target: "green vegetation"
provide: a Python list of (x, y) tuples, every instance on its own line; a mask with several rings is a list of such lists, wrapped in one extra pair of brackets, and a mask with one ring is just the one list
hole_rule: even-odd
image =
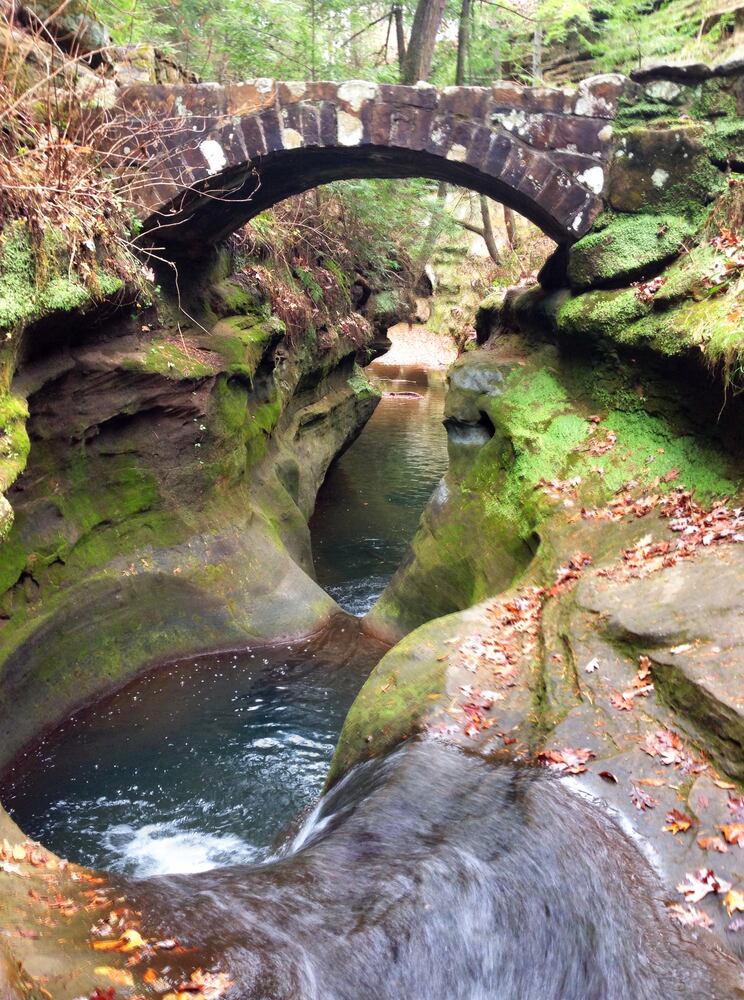
[(568, 270), (568, 275), (571, 285), (579, 289), (610, 283), (625, 284), (654, 271), (678, 255), (686, 240), (691, 238), (698, 227), (687, 219), (669, 215), (641, 215), (621, 215), (604, 220), (586, 236), (571, 247)]

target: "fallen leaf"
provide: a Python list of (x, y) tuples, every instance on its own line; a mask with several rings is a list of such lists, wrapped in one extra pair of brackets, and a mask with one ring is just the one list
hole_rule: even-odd
[(698, 846), (703, 850), (721, 853), (727, 853), (728, 849), (722, 838), (715, 836), (702, 836), (697, 839)]
[(625, 693), (619, 692), (615, 692), (610, 697), (610, 704), (619, 711), (631, 711), (633, 708), (633, 702), (632, 698), (628, 698)]
[(727, 799), (727, 806), (735, 821), (740, 822), (744, 821), (744, 797), (740, 796), (735, 796), (729, 795)]
[(18, 866), (9, 862), (0, 861), (0, 871), (10, 874), (22, 877), (28, 877), (27, 873), (22, 871)]
[(579, 774), (586, 771), (586, 763), (597, 755), (593, 751), (587, 748), (581, 748), (575, 749), (565, 748), (561, 750), (544, 750), (537, 754), (537, 760), (563, 773), (570, 774)]
[(92, 946), (95, 950), (104, 951), (114, 951), (127, 953), (143, 947), (146, 943), (137, 930), (133, 929), (127, 929), (118, 939), (113, 941), (105, 940), (100, 940), (92, 942)]
[(734, 783), (726, 781), (722, 779), (713, 778), (712, 780), (715, 785), (719, 788), (726, 790), (735, 790), (736, 787)]
[(719, 828), (723, 834), (724, 838), (728, 844), (736, 844), (741, 847), (744, 846), (744, 823), (739, 822), (735, 823), (722, 825)]
[(688, 831), (692, 825), (692, 819), (681, 811), (674, 808), (667, 813), (666, 820), (666, 825), (662, 828), (666, 832), (671, 832), (674, 836), (678, 833)]
[(606, 770), (599, 772), (599, 777), (610, 783), (618, 784), (618, 780), (616, 776), (609, 771)]
[(637, 673), (637, 676), (640, 681), (645, 681), (651, 674), (651, 661), (649, 657), (642, 654), (639, 658), (639, 665)]
[(725, 893), (723, 903), (730, 918), (734, 912), (744, 912), (744, 892), (739, 890), (730, 889)]
[(639, 811), (643, 811), (654, 808), (657, 804), (656, 800), (633, 785), (631, 788), (630, 797), (633, 804)]
[(667, 911), (672, 919), (682, 926), (691, 927), (701, 927), (707, 929), (713, 927), (713, 920), (708, 914), (694, 906), (675, 903), (667, 905)]
[(94, 991), (91, 995), (90, 1000), (115, 1000), (115, 991), (112, 986), (104, 990), (100, 987), (96, 987)]
[(689, 903), (697, 903), (710, 893), (727, 893), (731, 889), (731, 884), (717, 877), (712, 869), (701, 869), (692, 874), (686, 873), (687, 882), (676, 885), (677, 891), (683, 894)]
[(104, 976), (119, 985), (124, 986), (133, 986), (134, 982), (132, 974), (127, 970), (109, 966), (97, 966), (94, 970), (96, 975)]

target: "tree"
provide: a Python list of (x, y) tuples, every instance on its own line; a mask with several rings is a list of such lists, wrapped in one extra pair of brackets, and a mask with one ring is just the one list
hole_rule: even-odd
[(414, 85), (419, 81), (428, 79), (433, 59), (437, 35), (443, 18), (446, 0), (418, 0), (410, 36), (403, 63), (403, 70), (400, 83)]
[(457, 56), (455, 78), (455, 84), (461, 86), (465, 84), (467, 76), (467, 66), (469, 59), (470, 47), (471, 8), (472, 0), (462, 0), (458, 25), (458, 35)]

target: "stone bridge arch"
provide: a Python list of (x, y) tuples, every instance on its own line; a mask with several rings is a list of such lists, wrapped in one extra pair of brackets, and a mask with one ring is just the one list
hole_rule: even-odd
[[(471, 188), (516, 209), (560, 243), (571, 242), (585, 234), (602, 207), (612, 143), (612, 123), (627, 80), (612, 73), (587, 79), (571, 90), (530, 87), (499, 81), (488, 87), (449, 87), (441, 89), (422, 83), (412, 87), (365, 82), (281, 82), (263, 78), (236, 85), (201, 84), (165, 86), (136, 83), (119, 94), (118, 107), (126, 113), (126, 133), (138, 149), (141, 172), (134, 194), (146, 230), (160, 243), (183, 248), (220, 239), (268, 207), (292, 195), (334, 180), (364, 177), (428, 177)], [(126, 154), (134, 153), (123, 138), (119, 143)]]

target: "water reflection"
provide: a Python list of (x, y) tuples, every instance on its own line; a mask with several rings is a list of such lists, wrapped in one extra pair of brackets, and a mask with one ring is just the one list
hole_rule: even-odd
[(357, 616), (366, 615), (405, 556), (424, 506), (447, 467), (447, 438), (442, 423), (445, 393), (444, 374), (410, 367), (389, 367), (377, 362), (367, 370), (385, 395), (359, 438), (331, 468), (319, 494), (310, 524), (317, 580), (344, 609)]

